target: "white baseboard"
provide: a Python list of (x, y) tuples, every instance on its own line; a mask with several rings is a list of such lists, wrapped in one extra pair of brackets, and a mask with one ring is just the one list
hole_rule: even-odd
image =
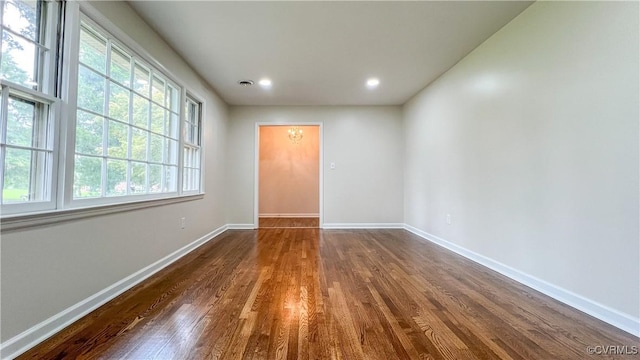
[(13, 337), (0, 345), (0, 355), (2, 359), (13, 359), (81, 318), (154, 274), (227, 230), (229, 226), (225, 225), (207, 234), (146, 267), (136, 272), (91, 296)]
[(322, 229), (403, 229), (405, 224), (400, 223), (325, 223), (321, 225)]
[(433, 243), (443, 247), (510, 278), (518, 282), (592, 316), (601, 320), (635, 336), (640, 337), (640, 319), (611, 308), (582, 296), (511, 267), (452, 243), (446, 240), (421, 230), (409, 225), (405, 224), (404, 228), (408, 231), (413, 233)]
[(232, 230), (253, 230), (256, 228), (254, 224), (227, 224), (227, 229)]
[(261, 213), (263, 214), (259, 214), (259, 218), (277, 218), (281, 217), (290, 218), (315, 218), (319, 217), (319, 213)]

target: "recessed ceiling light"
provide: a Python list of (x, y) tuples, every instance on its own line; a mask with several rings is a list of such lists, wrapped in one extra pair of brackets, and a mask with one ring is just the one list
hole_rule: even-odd
[(250, 86), (254, 84), (254, 81), (250, 80), (242, 80), (238, 81), (238, 84), (244, 87)]
[(264, 78), (259, 81), (259, 84), (264, 87), (270, 87), (272, 84), (271, 80), (269, 79)]
[(371, 78), (367, 80), (366, 85), (370, 88), (374, 88), (378, 86), (380, 82), (379, 79), (375, 78)]

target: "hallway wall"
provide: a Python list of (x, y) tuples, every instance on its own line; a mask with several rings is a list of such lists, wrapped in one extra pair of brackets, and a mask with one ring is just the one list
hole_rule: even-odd
[(260, 140), (259, 187), (259, 216), (309, 216), (318, 217), (319, 210), (319, 126), (300, 126), (303, 138), (297, 143), (292, 142), (288, 136), (288, 131), (292, 126), (260, 126)]

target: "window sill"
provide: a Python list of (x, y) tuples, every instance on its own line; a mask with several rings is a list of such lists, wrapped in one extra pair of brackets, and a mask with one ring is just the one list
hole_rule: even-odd
[(116, 204), (79, 208), (59, 210), (36, 213), (6, 216), (0, 219), (0, 233), (23, 229), (88, 218), (154, 207), (196, 200), (204, 198), (204, 193), (199, 194), (161, 199), (147, 200)]

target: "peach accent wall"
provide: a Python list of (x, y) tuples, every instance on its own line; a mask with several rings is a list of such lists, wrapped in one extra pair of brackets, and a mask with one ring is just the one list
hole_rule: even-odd
[(317, 215), (319, 211), (319, 126), (299, 126), (303, 131), (303, 139), (297, 144), (292, 143), (288, 136), (288, 131), (292, 126), (260, 126), (259, 197), (259, 212), (260, 216), (267, 214), (310, 214)]

